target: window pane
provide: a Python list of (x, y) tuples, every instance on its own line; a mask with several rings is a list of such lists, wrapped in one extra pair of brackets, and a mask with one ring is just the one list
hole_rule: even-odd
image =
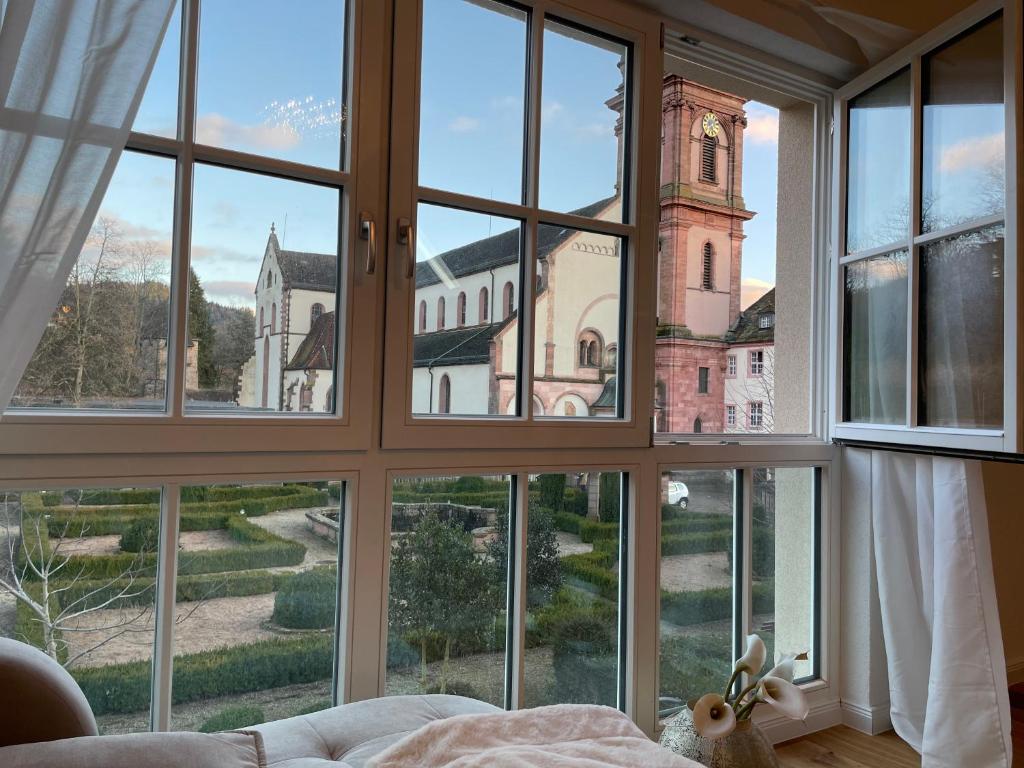
[(707, 77), (705, 68), (682, 61), (673, 63), (662, 85), (661, 219), (659, 225), (657, 332), (655, 347), (655, 430), (662, 433), (765, 433), (808, 434), (811, 430), (812, 368), (811, 327), (815, 295), (811, 265), (815, 110), (812, 104), (792, 101), (775, 106), (751, 98), (750, 86), (737, 80), (731, 93), (690, 78), (690, 74)]
[(418, 208), (416, 289), (413, 310), (413, 379), (412, 412), (417, 415), (438, 414), (476, 415), (515, 414), (519, 340), (518, 310), (521, 242), (520, 221), (421, 203)]
[(227, 0), (206, 0), (201, 4), (198, 67), (196, 142), (314, 165), (339, 168), (343, 133), (349, 117), (342, 90), (344, 61), (345, 3), (341, 0), (310, 0), (282, 9), (280, 3), (267, 0), (247, 2), (242, 13), (237, 3)]
[(846, 421), (885, 424), (904, 424), (906, 419), (907, 330), (907, 251), (897, 252), (855, 262), (845, 267), (844, 368), (844, 412)]
[(580, 472), (565, 474), (547, 474), (530, 477), (527, 535), (526, 600), (527, 617), (524, 668), (525, 685), (524, 700), (527, 707), (564, 703), (617, 705), (619, 604), (618, 597), (622, 475), (617, 472)]
[(921, 304), (920, 345), (920, 421), (924, 425), (1001, 428), (1003, 424), (1003, 274), (1004, 242), (1002, 225), (925, 245), (921, 250), (920, 300)]
[(487, 0), (426, 0), (423, 10), (419, 170), (419, 184), (486, 198), (520, 203), (523, 195), (523, 151), (527, 13)]
[(847, 183), (847, 218), (846, 251), (855, 252), (905, 240), (909, 237), (911, 148), (910, 69), (905, 69), (853, 99), (849, 103), (849, 129)]
[(344, 483), (306, 482), (285, 484), (196, 486), (182, 488), (176, 593), (171, 729), (209, 732), (239, 728), (331, 707), (332, 701), (340, 534), (344, 526)]
[(133, 131), (158, 135), (174, 139), (177, 135), (178, 96), (179, 84), (181, 21), (181, 1), (176, 3), (141, 103), (132, 127)]
[[(735, 504), (735, 473), (731, 470), (666, 471), (662, 476), (660, 593), (661, 597), (659, 711), (666, 712), (708, 692), (724, 690), (732, 670), (734, 603), (733, 551)], [(755, 600), (755, 612), (764, 611), (768, 593)]]
[(623, 240), (618, 237), (542, 224), (538, 228), (537, 290), (535, 296), (534, 388), (534, 416), (618, 416), (617, 363), (622, 323), (620, 293), (623, 264)]
[(334, 411), (336, 358), (342, 346), (337, 343), (338, 239), (339, 192), (330, 188), (199, 164), (195, 167), (189, 302), (189, 342), (186, 378), (187, 409), (194, 412), (228, 410), (330, 413)]
[(164, 408), (167, 373), (167, 354), (175, 161), (133, 152), (123, 152), (92, 229), (70, 275), (57, 306), (12, 400), (12, 407), (38, 407), (68, 409), (133, 409), (156, 410)]
[(507, 476), (467, 477), (399, 478), (392, 485), (391, 543), (386, 686), (386, 694), (449, 693), (479, 699), (501, 707), (505, 700), (505, 661), (508, 567), (508, 516), (511, 477)]
[(1005, 148), (1003, 92), (1002, 17), (997, 16), (924, 58), (923, 69), (922, 230), (937, 230), (983, 216), (1003, 213), (1005, 194), (1004, 152)]
[(11, 638), (40, 648), (68, 670), (82, 689), (94, 713), (101, 734), (117, 734), (149, 730), (151, 671), (155, 631), (156, 553), (160, 523), (160, 489), (69, 489), (0, 493), (0, 631), (0, 637)]
[(753, 620), (751, 630), (761, 636), (768, 648), (768, 667), (773, 666), (784, 654), (807, 655), (807, 659), (795, 662), (795, 679), (814, 675), (815, 635), (814, 619), (815, 577), (814, 539), (815, 533), (815, 468), (761, 468), (752, 471), (752, 537), (751, 541)]
[[(547, 20), (544, 33), (544, 56), (542, 80), (540, 186), (539, 204), (543, 208), (563, 212), (584, 208), (598, 208), (600, 217), (622, 221), (623, 146), (623, 120), (626, 54), (626, 46)], [(582, 215), (597, 216), (593, 211)]]

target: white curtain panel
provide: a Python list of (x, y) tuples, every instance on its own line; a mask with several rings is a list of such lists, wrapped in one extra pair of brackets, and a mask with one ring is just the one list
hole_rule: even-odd
[(174, 5), (174, 0), (10, 0), (0, 3), (0, 229), (0, 412), (7, 406), (44, 331), (93, 222), (128, 135)]
[(921, 754), (923, 768), (1010, 768), (1012, 747), (1006, 670), (998, 615), (981, 470), (979, 462), (876, 451), (872, 453), (872, 523), (883, 631), (888, 665), (892, 723), (897, 733)]

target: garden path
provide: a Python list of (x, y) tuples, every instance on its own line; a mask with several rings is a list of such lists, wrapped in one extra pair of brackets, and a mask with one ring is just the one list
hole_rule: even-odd
[(728, 553), (723, 552), (702, 553), (664, 556), (661, 560), (661, 588), (671, 591), (690, 591), (721, 587), (730, 587), (732, 583)]
[[(68, 555), (111, 555), (121, 553), (120, 544), (120, 535), (103, 535), (77, 538), (69, 537), (61, 540), (61, 553)], [(185, 551), (195, 551), (221, 549), (240, 546), (226, 530), (210, 530), (208, 531), (182, 531), (179, 535), (179, 548)]]
[(593, 544), (581, 542), (579, 535), (562, 531), (555, 531), (559, 557), (575, 554), (587, 553), (593, 551)]
[(319, 564), (334, 564), (338, 562), (337, 545), (312, 533), (309, 528), (306, 516), (307, 508), (283, 510), (248, 518), (251, 522), (277, 535), (304, 544), (307, 549), (306, 555), (301, 565), (296, 567), (271, 568), (272, 571), (290, 571), (303, 570)]

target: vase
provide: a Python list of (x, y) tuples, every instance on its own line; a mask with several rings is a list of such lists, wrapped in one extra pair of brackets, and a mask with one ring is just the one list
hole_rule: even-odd
[(696, 732), (690, 708), (686, 707), (667, 722), (660, 738), (660, 744), (678, 754), (710, 768), (779, 768), (780, 764), (771, 744), (761, 729), (750, 720), (739, 721), (731, 735), (718, 740), (705, 739)]

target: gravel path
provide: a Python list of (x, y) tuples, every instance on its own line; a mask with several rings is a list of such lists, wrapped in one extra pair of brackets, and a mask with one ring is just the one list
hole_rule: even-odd
[[(61, 553), (69, 555), (87, 555), (91, 556), (120, 554), (120, 535), (102, 535), (77, 538), (66, 538), (61, 540)], [(240, 546), (226, 530), (210, 530), (208, 531), (182, 531), (179, 535), (179, 548), (185, 551), (198, 551), (230, 548)]]
[(304, 544), (307, 549), (306, 556), (301, 565), (297, 567), (276, 568), (271, 570), (303, 570), (320, 564), (334, 564), (338, 562), (338, 552), (337, 545), (312, 533), (305, 515), (307, 508), (302, 509), (282, 510), (265, 515), (249, 518), (251, 522), (277, 535)]
[(593, 545), (589, 543), (584, 543), (577, 534), (561, 531), (556, 531), (556, 538), (559, 556), (586, 553), (593, 551)]
[(732, 580), (728, 554), (724, 552), (664, 556), (661, 560), (661, 588), (671, 591), (691, 591), (731, 586)]

